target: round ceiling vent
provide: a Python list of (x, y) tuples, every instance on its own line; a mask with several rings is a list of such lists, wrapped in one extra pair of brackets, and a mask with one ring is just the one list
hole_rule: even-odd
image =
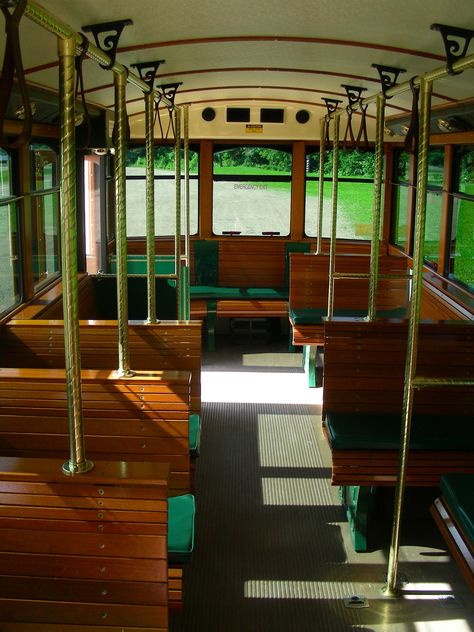
[(202, 112), (202, 118), (206, 121), (211, 121), (215, 119), (216, 113), (214, 109), (210, 107), (206, 107)]
[(306, 110), (299, 110), (296, 114), (296, 119), (298, 123), (303, 124), (307, 123), (308, 122), (310, 117), (310, 113)]

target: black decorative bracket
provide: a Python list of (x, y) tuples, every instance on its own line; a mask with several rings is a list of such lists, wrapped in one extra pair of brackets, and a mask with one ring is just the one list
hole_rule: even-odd
[(339, 104), (343, 103), (342, 102), (341, 100), (326, 98), (323, 97), (322, 99), (325, 103), (326, 104), (328, 120), (331, 116), (338, 108)]
[(340, 85), (346, 90), (349, 105), (349, 109), (352, 111), (354, 105), (360, 101), (362, 92), (366, 90), (365, 88), (343, 84)]
[(111, 22), (82, 26), (83, 31), (92, 33), (97, 47), (109, 56), (111, 62), (107, 65), (100, 64), (100, 66), (105, 69), (111, 69), (115, 62), (116, 54), (120, 37), (124, 27), (133, 24), (132, 19), (126, 19)]
[(176, 93), (180, 85), (182, 85), (182, 82), (177, 82), (175, 83), (165, 84), (157, 87), (157, 89), (161, 91), (162, 96), (166, 98), (171, 104), (167, 107), (170, 109), (174, 108), (174, 104)]
[(137, 63), (135, 64), (131, 64), (131, 68), (136, 68), (138, 72), (140, 77), (149, 87), (151, 92), (153, 90), (154, 84), (157, 74), (157, 72), (161, 64), (165, 63), (165, 60), (158, 60), (160, 61), (146, 62)]
[(392, 98), (387, 95), (387, 91), (391, 88), (396, 85), (398, 78), (400, 74), (407, 71), (404, 69), (389, 66), (377, 64), (372, 64), (372, 67), (378, 70), (380, 80), (383, 94), (385, 98)]
[(453, 64), (465, 57), (472, 37), (474, 36), (474, 30), (455, 27), (436, 23), (431, 25), (430, 29), (440, 31), (445, 46), (446, 56), (447, 71), (449, 75), (454, 75), (461, 73), (453, 70)]

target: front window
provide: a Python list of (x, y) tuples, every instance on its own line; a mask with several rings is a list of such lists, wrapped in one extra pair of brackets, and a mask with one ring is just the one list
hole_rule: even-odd
[(213, 165), (213, 234), (236, 234), (245, 236), (272, 235), (288, 236), (290, 231), (292, 156), (290, 148), (240, 146), (236, 147), (217, 149), (214, 154)]
[(58, 162), (56, 152), (47, 145), (39, 144), (32, 144), (30, 148), (32, 160), (32, 185), (31, 204), (33, 241), (32, 239), (33, 277), (35, 288), (39, 287), (58, 273), (60, 269), (59, 224), (59, 198), (58, 175)]
[(5, 151), (0, 148), (0, 314), (20, 302), (19, 271), (19, 244), (17, 204), (13, 197), (11, 170), (11, 156)]
[[(361, 152), (354, 150), (339, 152), (338, 183), (337, 228), (337, 238), (364, 240), (371, 238), (374, 170), (374, 154), (370, 152)], [(312, 237), (317, 236), (318, 193), (319, 187), (319, 152), (307, 153), (306, 163), (305, 235)], [(325, 155), (324, 171), (325, 183), (324, 188), (322, 237), (329, 237), (331, 233), (332, 213), (332, 185), (330, 181), (332, 177), (333, 151), (329, 150)]]
[[(173, 146), (156, 146), (154, 158), (155, 206), (155, 236), (167, 236), (174, 235), (176, 230), (176, 194), (175, 171), (175, 151)], [(127, 237), (146, 236), (146, 147), (136, 147), (128, 150), (126, 160), (126, 198), (127, 220)], [(190, 234), (197, 234), (198, 228), (198, 171), (199, 153), (190, 149), (189, 154)], [(184, 202), (184, 177), (181, 176), (182, 185), (181, 190), (181, 200), (182, 218), (184, 218), (185, 207)], [(183, 167), (183, 151), (181, 157)], [(182, 232), (184, 224), (182, 219)]]

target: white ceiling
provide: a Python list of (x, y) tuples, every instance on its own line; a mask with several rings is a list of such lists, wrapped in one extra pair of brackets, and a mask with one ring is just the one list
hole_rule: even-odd
[[(224, 102), (240, 105), (260, 100), (268, 106), (290, 105), (296, 109), (303, 107), (319, 117), (326, 112), (322, 97), (342, 98), (347, 103), (343, 83), (367, 88), (364, 97), (379, 90), (378, 73), (371, 65), (377, 63), (406, 69), (400, 82), (444, 65), (445, 53), (440, 33), (429, 28), (433, 22), (474, 29), (474, 0), (433, 0), (429, 2), (374, 0), (284, 0), (234, 0), (230, 2), (211, 0), (137, 0), (133, 2), (122, 0), (43, 0), (42, 6), (78, 32), (84, 25), (130, 18), (134, 24), (125, 27), (120, 40), (117, 60), (129, 67), (135, 63), (164, 59), (156, 84), (183, 82), (175, 98), (178, 104), (189, 103), (201, 111), (206, 105), (221, 106)], [(56, 90), (58, 81), (56, 38), (24, 16), (21, 25), (23, 63), (29, 83)], [(110, 107), (113, 103), (112, 75), (90, 60), (84, 66), (84, 77), (89, 100), (101, 106)], [(474, 97), (473, 83), (474, 69), (469, 69), (459, 76), (435, 83), (433, 103), (437, 104)], [(144, 108), (139, 90), (130, 84), (127, 89), (128, 113), (138, 120)], [(411, 108), (411, 95), (406, 93), (391, 99), (387, 105), (387, 117)], [(5, 35), (1, 28), (0, 45), (3, 51)], [(474, 54), (474, 41), (468, 52)]]

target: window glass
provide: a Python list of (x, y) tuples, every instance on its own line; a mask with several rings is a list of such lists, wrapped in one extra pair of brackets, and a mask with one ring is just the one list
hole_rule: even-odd
[(407, 242), (408, 220), (408, 198), (409, 188), (406, 186), (397, 186), (395, 189), (395, 208), (393, 243), (405, 251)]
[(59, 233), (59, 195), (55, 192), (50, 194), (39, 196), (35, 196), (32, 200), (32, 214), (33, 242), (32, 246), (33, 262), (33, 277), (35, 285), (39, 285), (50, 278), (60, 270)]
[[(370, 239), (372, 228), (373, 185), (374, 171), (374, 154), (370, 152), (351, 151), (339, 151), (338, 186), (337, 230), (337, 237), (344, 239)], [(317, 220), (319, 177), (319, 152), (307, 154), (306, 165), (305, 229), (306, 235), (313, 237), (317, 235)], [(323, 223), (322, 237), (329, 237), (331, 232), (332, 196), (332, 182), (324, 182)], [(324, 177), (329, 179), (332, 175), (332, 150), (325, 153)]]
[(400, 182), (408, 183), (410, 178), (410, 154), (403, 151), (398, 153), (396, 160), (395, 181)]
[(0, 199), (5, 198), (10, 196), (12, 192), (11, 189), (11, 163), (9, 154), (4, 150), (0, 148)]
[(457, 189), (460, 193), (464, 193), (474, 197), (474, 148), (462, 148), (459, 153), (458, 162), (457, 160), (459, 174), (458, 179), (459, 180)]
[(58, 185), (58, 170), (57, 155), (55, 151), (48, 146), (43, 144), (32, 144), (30, 147), (32, 159), (32, 168), (33, 190), (37, 191), (41, 191), (53, 188)]
[[(176, 211), (175, 156), (174, 147), (170, 146), (155, 147), (154, 171), (155, 191), (155, 236), (166, 236), (175, 235)], [(126, 197), (127, 219), (127, 236), (146, 236), (146, 152), (145, 147), (137, 147), (128, 150), (126, 160)], [(190, 234), (197, 234), (198, 228), (198, 168), (199, 156), (197, 151), (189, 150), (189, 169), (190, 177), (189, 181), (190, 201)], [(184, 175), (181, 179), (181, 206), (183, 219), (185, 214), (184, 199)], [(184, 156), (182, 151), (182, 172), (184, 172)], [(182, 220), (182, 231), (184, 225)]]
[(44, 144), (31, 144), (30, 149), (32, 168), (32, 189), (31, 202), (32, 224), (32, 259), (33, 279), (36, 289), (59, 273), (60, 267), (59, 212), (58, 159), (55, 150)]
[(428, 170), (427, 181), (428, 187), (442, 188), (443, 184), (444, 164), (444, 149), (438, 148), (430, 148), (428, 154)]
[(453, 203), (451, 229), (450, 249), (449, 256), (449, 276), (454, 279), (459, 281), (472, 290), (474, 289), (474, 195), (472, 199), (466, 199), (454, 198)]
[(259, 235), (271, 233), (287, 236), (290, 230), (292, 154), (287, 148), (239, 146), (218, 150), (214, 153), (213, 168), (213, 234), (224, 234), (228, 231), (244, 235)]
[(19, 279), (19, 263), (17, 217), (17, 210), (15, 203), (0, 205), (0, 314), (19, 302), (20, 298)]
[(434, 269), (438, 270), (439, 251), (442, 207), (442, 197), (440, 193), (428, 190), (427, 194), (424, 243), (424, 248), (423, 253), (425, 263)]

